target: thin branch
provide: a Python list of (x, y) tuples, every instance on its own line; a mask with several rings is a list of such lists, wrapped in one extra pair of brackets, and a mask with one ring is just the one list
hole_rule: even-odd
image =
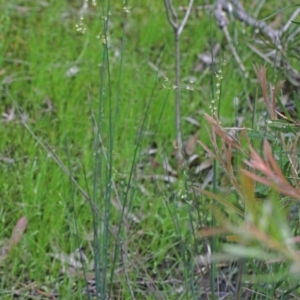
[[(167, 17), (170, 24), (174, 30), (177, 30), (178, 26), (177, 21), (177, 16), (176, 12), (174, 15), (174, 9), (171, 2), (170, 1), (172, 0), (164, 0), (165, 5), (167, 14)], [(175, 18), (175, 22), (174, 20)]]
[(268, 26), (266, 22), (262, 21), (258, 21), (250, 16), (246, 13), (243, 7), (239, 2), (233, 9), (232, 5), (228, 5), (228, 1), (223, 0), (219, 0), (216, 2), (218, 2), (224, 12), (231, 13), (239, 20), (249, 26), (255, 27), (261, 30), (265, 35), (269, 37), (273, 44), (277, 46), (280, 45), (280, 30), (276, 30), (269, 26)]
[(177, 34), (180, 36), (188, 19), (190, 14), (191, 10), (194, 0), (190, 0), (187, 10), (180, 26), (178, 30)]
[(228, 29), (227, 25), (226, 27), (223, 27), (223, 31), (228, 42), (228, 43), (233, 55), (241, 70), (245, 75), (246, 79), (248, 76), (248, 74), (246, 69), (237, 52), (235, 47), (234, 46), (228, 30)]
[[(287, 31), (291, 23), (300, 13), (300, 8), (296, 9), (285, 26), (279, 30), (275, 29), (270, 26), (264, 21), (258, 21), (252, 17), (248, 15), (240, 2), (234, 0), (230, 1), (226, 0), (216, 0), (215, 8), (215, 16), (219, 27), (222, 29), (228, 25), (228, 21), (225, 13), (229, 13), (233, 15), (236, 19), (248, 26), (250, 26), (259, 30), (267, 37), (268, 37), (276, 49), (271, 58), (275, 63), (278, 58), (278, 49), (281, 49), (283, 46), (287, 48), (287, 42), (291, 41), (290, 36), (284, 46), (281, 42), (281, 38), (283, 33)], [(300, 86), (300, 76), (299, 72), (292, 67), (289, 61), (286, 57), (280, 56), (280, 64), (275, 64), (282, 67), (283, 67), (287, 75), (288, 79), (292, 84), (296, 86)], [(253, 46), (249, 46), (253, 51)], [(237, 58), (234, 54), (236, 61)], [(269, 62), (271, 60), (265, 60)], [(261, 54), (258, 55), (262, 56)]]
[(298, 37), (298, 35), (300, 32), (300, 27), (298, 27), (294, 32), (289, 35), (287, 41), (290, 42), (294, 40), (297, 35)]
[(189, 17), (192, 7), (194, 0), (190, 0), (187, 10), (183, 19), (179, 26), (178, 18), (177, 14), (174, 8), (171, 0), (164, 0), (165, 5), (167, 13), (167, 17), (170, 24), (174, 31), (175, 49), (175, 113), (176, 139), (176, 156), (181, 165), (183, 161), (183, 147), (181, 127), (181, 122), (180, 101), (180, 36)]
[(174, 19), (177, 21), (178, 20), (178, 16), (175, 9), (174, 8), (173, 3), (172, 5), (172, 0), (166, 0), (169, 2), (170, 8), (172, 14)]
[(295, 19), (300, 13), (300, 8), (299, 8), (297, 9), (296, 9), (290, 18), (287, 22), (285, 26), (282, 28), (280, 32), (281, 34), (287, 31), (290, 26)]

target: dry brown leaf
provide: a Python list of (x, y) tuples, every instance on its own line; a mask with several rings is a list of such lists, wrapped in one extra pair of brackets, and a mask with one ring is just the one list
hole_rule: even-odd
[(254, 170), (260, 171), (265, 177), (260, 176), (254, 173), (244, 169), (241, 171), (246, 175), (256, 181), (268, 186), (275, 188), (279, 192), (283, 194), (291, 197), (300, 200), (300, 191), (291, 186), (286, 179), (282, 173), (275, 160), (272, 154), (271, 148), (268, 142), (265, 139), (264, 144), (264, 153), (266, 161), (264, 161), (254, 149), (250, 146), (249, 146), (251, 154), (250, 157), (251, 157), (250, 161), (245, 161), (245, 164)]
[[(221, 139), (229, 144), (233, 147), (241, 150), (243, 149), (235, 138), (225, 131), (216, 120), (207, 114), (204, 115), (207, 121), (209, 122), (213, 129), (213, 132), (211, 133), (217, 133), (221, 138)], [(216, 150), (217, 145), (214, 141), (214, 147)]]
[(194, 154), (196, 148), (197, 142), (199, 135), (199, 131), (195, 132), (197, 133), (191, 135), (187, 140), (185, 143), (184, 148), (184, 152), (185, 150), (186, 155), (191, 156), (193, 154)]
[(25, 231), (27, 227), (27, 221), (26, 217), (23, 216), (21, 219), (19, 219), (13, 230), (11, 237), (11, 238), (6, 241), (0, 250), (0, 262), (4, 261), (7, 257), (10, 251), (11, 251), (14, 246), (18, 244)]
[(212, 167), (212, 159), (210, 158), (206, 159), (205, 161), (201, 162), (201, 164), (200, 165), (196, 167), (195, 172), (195, 174), (199, 174), (202, 171), (208, 168)]
[(289, 184), (285, 177), (281, 171), (274, 158), (272, 154), (271, 147), (267, 140), (265, 140), (264, 143), (264, 150), (265, 156), (267, 160), (270, 164), (274, 171), (277, 176), (279, 176), (283, 183), (285, 183), (286, 185), (290, 185)]
[(191, 168), (198, 165), (199, 163), (199, 156), (196, 154), (191, 155), (188, 159), (188, 164), (189, 168)]
[(27, 220), (25, 216), (24, 216), (20, 219), (19, 219), (13, 230), (12, 235), (10, 241), (10, 247), (16, 246), (15, 245), (19, 242), (27, 227)]
[(216, 227), (214, 228), (208, 227), (206, 228), (201, 228), (199, 231), (199, 233), (202, 238), (205, 237), (210, 237), (218, 235), (223, 235), (227, 233), (229, 231), (226, 228), (222, 227)]
[(168, 175), (170, 175), (174, 177), (177, 177), (178, 175), (178, 174), (172, 167), (169, 162), (168, 158), (166, 157), (164, 157), (163, 160), (163, 167), (165, 171)]

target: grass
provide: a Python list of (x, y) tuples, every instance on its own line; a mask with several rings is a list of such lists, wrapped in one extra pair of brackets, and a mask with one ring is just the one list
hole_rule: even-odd
[[(186, 169), (180, 170), (173, 158), (175, 133), (173, 80), (174, 74), (173, 34), (166, 18), (163, 1), (144, 1), (138, 4), (128, 3), (130, 14), (124, 13), (122, 3), (105, 2), (89, 9), (84, 17), (85, 33), (77, 32), (75, 25), (80, 22), (79, 10), (82, 6), (81, 1), (47, 1), (43, 2), (14, 0), (0, 5), (3, 14), (1, 22), (0, 49), (1, 112), (10, 115), (2, 118), (0, 147), (1, 161), (1, 222), (0, 239), (4, 245), (18, 220), (25, 215), (29, 225), (20, 242), (1, 263), (1, 299), (14, 299), (14, 294), (20, 293), (20, 299), (30, 299), (29, 293), (41, 300), (58, 292), (58, 299), (91, 299), (84, 291), (85, 277), (89, 279), (88, 291), (94, 288), (92, 279), (96, 279), (96, 289), (102, 292), (98, 299), (105, 299), (110, 292), (113, 299), (197, 299), (209, 281), (205, 268), (195, 268), (196, 260), (207, 251), (207, 240), (200, 237), (198, 226), (210, 225), (212, 217), (209, 198), (192, 194), (191, 185), (203, 182), (207, 174), (205, 170), (196, 176)], [(181, 38), (181, 98), (183, 119), (190, 116), (199, 122), (199, 128), (185, 121), (182, 128), (185, 141), (199, 129), (199, 140), (206, 144), (211, 144), (203, 112), (209, 113), (216, 81), (215, 73), (224, 61), (220, 113), (224, 127), (235, 126), (237, 113), (244, 117), (244, 126), (256, 128), (265, 105), (257, 98), (260, 94), (252, 65), (264, 65), (264, 60), (250, 51), (246, 42), (252, 39), (252, 32), (242, 33), (244, 26), (235, 21), (230, 28), (236, 48), (250, 76), (243, 76), (228, 47), (222, 31), (218, 29), (212, 16), (202, 11), (193, 11)], [(266, 281), (266, 274), (274, 274), (273, 286), (254, 284), (252, 288), (267, 297), (272, 298), (276, 289), (283, 285), (286, 290), (293, 286), (293, 281), (281, 283), (279, 274), (287, 274), (288, 267), (282, 264), (269, 267), (250, 259), (246, 269), (254, 272)], [(103, 215), (103, 222), (69, 178), (42, 147), (41, 143), (50, 145), (80, 186), (86, 191)], [(222, 52), (213, 71), (208, 66), (199, 72), (194, 71), (198, 53), (210, 52), (210, 42), (221, 43)], [(153, 174), (167, 175), (162, 163), (165, 158), (169, 158), (172, 168), (178, 172), (178, 178), (174, 184), (149, 179)], [(288, 5), (288, 1), (273, 1), (265, 4), (258, 14), (258, 18), (263, 18)], [(269, 66), (268, 79), (272, 82), (286, 78), (283, 72)], [(217, 191), (228, 184), (218, 164), (215, 182)], [(77, 264), (87, 258), (84, 269), (65, 265), (64, 260), (70, 265), (78, 248), (84, 252), (76, 257)], [(37, 141), (21, 122), (20, 111), (24, 113), (29, 128), (41, 142)], [(202, 163), (206, 158), (206, 152), (198, 145), (193, 152), (198, 154)], [(110, 3), (111, 11), (106, 30), (103, 15)], [(254, 145), (260, 149), (263, 134), (257, 129), (260, 138), (253, 138)], [(98, 270), (91, 270), (86, 266), (98, 258)], [(221, 251), (224, 241), (216, 238), (216, 252)], [(231, 273), (219, 266), (218, 270), (227, 278)], [(248, 107), (256, 100), (256, 116)], [(230, 195), (230, 202), (241, 204), (235, 195)], [(101, 65), (110, 68), (104, 79)], [(154, 147), (157, 151), (156, 157), (146, 154)], [(115, 233), (116, 239), (109, 234), (107, 226)], [(239, 98), (239, 106), (235, 107), (233, 99)], [(186, 89), (186, 84), (192, 84), (193, 91)], [(286, 164), (286, 157), (282, 154), (282, 165)], [(107, 33), (108, 45), (102, 42)], [(248, 11), (255, 14), (256, 5)], [(118, 201), (125, 206), (124, 211), (118, 205)], [(112, 182), (116, 184), (117, 197)], [(290, 16), (287, 8), (285, 19)]]

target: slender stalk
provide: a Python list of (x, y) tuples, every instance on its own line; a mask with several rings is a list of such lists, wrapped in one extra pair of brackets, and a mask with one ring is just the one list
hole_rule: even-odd
[(188, 7), (183, 20), (179, 23), (177, 14), (172, 3), (172, 0), (164, 0), (167, 16), (168, 21), (170, 24), (174, 32), (175, 50), (175, 119), (176, 137), (177, 151), (176, 156), (181, 166), (183, 162), (183, 146), (182, 137), (181, 122), (180, 99), (180, 36), (186, 24), (191, 12), (191, 10), (194, 0), (190, 0)]
[(175, 30), (175, 86), (176, 84), (175, 93), (175, 119), (176, 137), (177, 145), (176, 145), (178, 150), (177, 153), (177, 159), (181, 162), (182, 162), (183, 156), (183, 151), (182, 153), (183, 145), (182, 138), (181, 121), (180, 100), (180, 45), (179, 36)]

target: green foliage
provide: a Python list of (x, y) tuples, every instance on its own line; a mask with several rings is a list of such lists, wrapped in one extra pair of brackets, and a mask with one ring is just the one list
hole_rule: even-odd
[[(273, 297), (281, 287), (287, 296), (299, 290), (290, 275), (291, 262), (295, 263), (291, 270), (297, 274), (297, 257), (295, 244), (287, 242), (298, 235), (297, 203), (295, 199), (297, 176), (292, 160), (297, 164), (297, 142), (300, 114), (300, 102), (296, 88), (292, 93), (297, 113), (296, 119), (285, 107), (278, 92), (276, 102), (283, 118), (273, 118), (263, 113), (268, 110), (261, 100), (252, 63), (263, 65), (266, 61), (249, 47), (254, 31), (235, 21), (229, 27), (234, 46), (248, 72), (248, 77), (242, 72), (222, 31), (217, 27), (213, 14), (194, 8), (181, 37), (181, 83), (180, 88), (183, 136), (185, 140), (197, 135), (204, 149), (192, 138), (192, 154), (198, 155), (199, 173), (186, 161), (182, 168), (173, 157), (175, 136), (174, 115), (174, 48), (173, 33), (167, 21), (163, 1), (144, 1), (140, 3), (104, 1), (93, 6), (90, 0), (87, 11), (80, 1), (16, 1), (1, 2), (0, 33), (1, 136), (0, 145), (1, 182), (0, 227), (1, 250), (11, 245), (17, 222), (25, 216), (28, 224), (26, 232), (5, 254), (0, 253), (1, 299), (12, 299), (15, 289), (25, 297), (32, 293), (43, 299), (59, 293), (58, 299), (92, 299), (92, 292), (97, 289), (96, 299), (135, 299), (200, 299), (209, 287), (209, 265), (201, 263), (203, 257), (216, 266), (211, 281), (221, 279), (219, 261), (231, 268), (228, 260), (238, 257), (246, 260), (246, 267), (240, 267), (248, 280), (254, 281), (250, 274), (261, 276), (263, 282), (272, 281), (273, 288), (256, 281), (252, 289)], [(264, 138), (271, 143), (272, 155), (287, 181), (290, 194), (286, 195), (270, 181), (248, 175), (240, 180), (238, 170), (253, 146), (259, 156)], [(250, 13), (261, 19), (275, 12), (270, 0), (262, 9), (248, 7)], [(272, 84), (287, 77), (285, 71), (271, 67), (266, 80)], [(216, 44), (221, 47), (213, 64), (203, 64), (199, 59), (199, 54), (209, 55)], [(227, 135), (228, 127), (245, 127), (234, 141)], [(204, 117), (212, 112), (211, 106), (216, 106), (219, 118), (216, 122)], [(174, 1), (179, 17), (183, 16), (182, 3)], [(214, 241), (213, 253), (210, 257), (211, 233), (218, 233)], [(296, 55), (292, 46), (286, 49), (286, 56)], [(212, 157), (215, 161), (215, 173), (211, 184)], [(198, 126), (185, 122), (186, 118), (198, 121)], [(212, 220), (220, 227), (210, 228)], [(265, 259), (277, 261), (264, 265)], [(291, 281), (282, 282), (283, 275)], [(271, 274), (273, 281), (265, 276)]]

